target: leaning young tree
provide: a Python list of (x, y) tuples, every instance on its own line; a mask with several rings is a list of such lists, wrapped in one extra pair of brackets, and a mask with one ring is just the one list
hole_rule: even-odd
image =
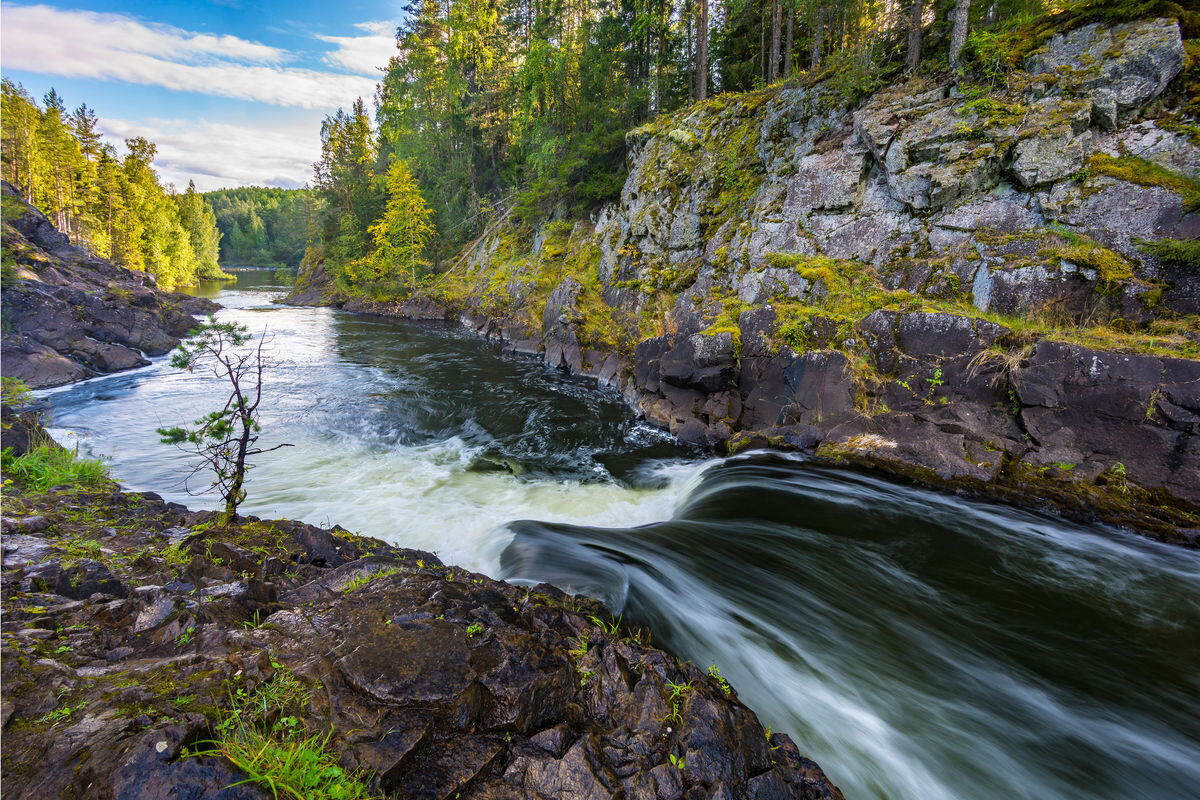
[(267, 340), (266, 331), (254, 349), (238, 350), (250, 340), (247, 327), (233, 322), (219, 323), (212, 317), (194, 330), (172, 357), (171, 366), (191, 372), (198, 368), (210, 367), (215, 377), (227, 379), (232, 390), (223, 408), (211, 412), (194, 422), (192, 428), (177, 427), (157, 429), (162, 441), (201, 456), (189, 478), (206, 469), (213, 471), (214, 479), (210, 487), (218, 490), (225, 504), (223, 524), (236, 519), (238, 506), (247, 496), (244, 487), (246, 472), (254, 467), (246, 459), (292, 445), (281, 444), (265, 449), (256, 447), (261, 428), (257, 416), (262, 397), (262, 380), (264, 368), (262, 349)]

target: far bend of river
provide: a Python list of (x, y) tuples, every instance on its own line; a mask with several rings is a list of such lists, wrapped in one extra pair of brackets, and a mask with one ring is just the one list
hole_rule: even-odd
[[(651, 623), (656, 642), (703, 668), (715, 663), (765, 723), (791, 735), (851, 799), (1200, 798), (1200, 555), (1126, 533), (901, 486), (869, 476), (807, 465), (802, 459), (764, 454), (708, 461), (633, 419), (620, 399), (529, 359), (503, 358), (496, 347), (454, 327), (378, 320), (323, 309), (274, 307), (271, 272), (240, 272), (237, 287), (211, 291), (227, 309), (218, 316), (271, 334), (261, 444), (289, 441), (296, 446), (257, 458), (244, 512), (342, 526), (400, 544), (437, 551), (444, 561), (513, 580), (544, 581), (602, 597), (627, 619)], [(147, 368), (48, 392), (55, 432), (111, 459), (112, 471), (127, 485), (197, 507), (215, 507), (214, 498), (189, 497), (178, 483), (189, 462), (185, 454), (157, 442), (155, 427), (191, 422), (224, 398), (219, 380), (170, 368), (163, 357)]]

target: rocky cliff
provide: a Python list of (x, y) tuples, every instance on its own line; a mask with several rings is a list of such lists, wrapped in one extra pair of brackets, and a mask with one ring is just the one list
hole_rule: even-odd
[(518, 588), (441, 563), (434, 555), (296, 522), (243, 519), (222, 526), (211, 512), (193, 513), (148, 494), (123, 493), (109, 485), (26, 494), (19, 485), (6, 488), (0, 597), (4, 604), (1, 715), (5, 796), (17, 800), (55, 798), (263, 798), (293, 796), (332, 798), (674, 798), (689, 797), (841, 799), (841, 794), (786, 736), (765, 730), (727, 682), (650, 646), (647, 633), (623, 625), (594, 601), (569, 596), (549, 586)]
[(150, 364), (145, 356), (167, 354), (198, 321), (193, 315), (210, 313), (218, 307), (209, 301), (157, 290), (152, 276), (127, 270), (74, 245), (42, 213), (25, 202), (6, 181), (0, 187), (3, 204), (3, 331), (2, 338), (3, 376), (20, 379), (32, 388), (50, 387)]
[(719, 97), (628, 133), (629, 172), (620, 201), (588, 221), (550, 220), (531, 232), (501, 218), (432, 289), (395, 302), (348, 299), (309, 277), (302, 300), (340, 303), (351, 310), (419, 317), (449, 317), (621, 391), (646, 417), (684, 439), (732, 451), (752, 444), (804, 448), (828, 458), (866, 463), (931, 483), (1025, 500), (1037, 497), (1084, 515), (1100, 514), (1169, 539), (1195, 543), (1200, 526), (1200, 322), (1200, 122), (1200, 45), (1183, 37), (1178, 20), (1164, 17), (1108, 27), (1088, 23), (1026, 40), (1016, 67), (981, 81), (924, 74), (865, 95), (838, 75), (792, 82), (751, 94)]

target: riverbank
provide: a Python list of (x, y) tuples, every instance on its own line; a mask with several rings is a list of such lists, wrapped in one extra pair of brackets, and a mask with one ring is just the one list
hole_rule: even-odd
[(1111, 25), (1075, 20), (1051, 39), (1032, 22), (1012, 35), (1041, 46), (1012, 60), (1004, 82), (973, 83), (966, 74), (907, 75), (886, 87), (852, 92), (833, 75), (805, 76), (753, 92), (725, 95), (654, 120), (627, 133), (628, 174), (619, 200), (583, 218), (520, 219), (504, 212), (441, 273), (414, 288), (401, 279), (356, 286), (315, 248), (289, 300), (384, 316), (457, 320), (468, 328), (619, 391), (641, 416), (679, 438), (726, 454), (763, 446), (804, 451), (831, 462), (856, 464), (948, 491), (1057, 510), (1079, 520), (1106, 520), (1185, 547), (1200, 544), (1200, 204), (1200, 146), (1193, 120), (1198, 71), (1192, 16), (1175, 11)]
[(267, 798), (273, 759), (301, 752), (324, 783), (313, 783), (304, 796), (540, 797), (685, 796), (840, 798), (840, 793), (785, 735), (764, 730), (727, 681), (650, 646), (648, 633), (624, 625), (594, 600), (569, 596), (550, 586), (516, 587), (441, 562), (434, 553), (400, 548), (339, 529), (248, 517), (223, 526), (213, 512), (197, 512), (104, 482), (34, 492), (7, 484), (3, 528), (3, 775), (15, 797), (108, 796), (156, 798), (184, 792), (225, 797)]
[[(620, 393), (636, 413), (686, 442), (723, 455), (760, 447), (808, 454), (816, 463), (852, 466), (941, 491), (1058, 513), (1077, 522), (1114, 524), (1156, 539), (1192, 548), (1200, 546), (1200, 455), (1192, 434), (1194, 409), (1200, 412), (1200, 361), (1100, 351), (1043, 339), (1028, 347), (1025, 361), (1010, 363), (992, 355), (991, 345), (1011, 332), (977, 329), (969, 319), (945, 314), (876, 315), (883, 336), (863, 331), (880, 358), (925, 363), (932, 378), (900, 380), (885, 390), (896, 407), (871, 415), (854, 412), (854, 376), (838, 351), (771, 352), (761, 325), (775, 323), (771, 314), (745, 314), (742, 345), (735, 355), (729, 335), (662, 336), (639, 344), (632, 354), (617, 350), (587, 349), (560, 340), (561, 325), (539, 329), (420, 298), (410, 301), (370, 301), (333, 294), (290, 296), (285, 304), (333, 306), (349, 312), (387, 318), (458, 323), (486, 339), (502, 342), (506, 353), (533, 356)], [(714, 404), (725, 404), (723, 439), (705, 437)], [(819, 413), (807, 424), (783, 421), (798, 406), (810, 406)], [(710, 381), (724, 381), (724, 387), (712, 392)], [(1025, 415), (1037, 421), (1032, 434)]]
[(153, 274), (131, 271), (70, 242), (69, 237), (56, 229), (46, 216), (24, 200), (8, 182), (0, 182), (0, 197), (3, 203), (3, 234), (4, 271), (2, 300), (4, 321), (2, 336), (3, 374), (36, 389), (64, 385), (100, 375), (148, 366), (148, 357), (167, 354), (198, 322), (197, 317), (212, 313), (220, 306), (207, 300), (157, 289)]

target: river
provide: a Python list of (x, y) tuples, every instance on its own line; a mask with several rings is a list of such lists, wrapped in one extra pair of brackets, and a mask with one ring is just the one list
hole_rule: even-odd
[[(269, 303), (282, 290), (267, 271), (239, 272), (237, 285), (202, 289), (227, 307), (219, 316), (268, 335), (262, 446), (295, 445), (257, 458), (243, 512), (344, 527), (406, 546), (435, 550), (444, 561), (515, 581), (546, 581), (601, 597), (628, 619), (651, 624), (657, 644), (704, 668), (715, 664), (765, 723), (791, 735), (852, 800), (867, 798), (1200, 798), (1200, 555), (1111, 529), (944, 495), (768, 453), (709, 459), (634, 419), (618, 397), (531, 359), (502, 357), (498, 348), (456, 327), (386, 320)], [(105, 457), (123, 484), (195, 507), (216, 507), (201, 476), (185, 487), (189, 456), (159, 442), (154, 428), (190, 422), (223, 401), (222, 384), (210, 375), (173, 370), (164, 356), (147, 368), (45, 392), (55, 436)]]

